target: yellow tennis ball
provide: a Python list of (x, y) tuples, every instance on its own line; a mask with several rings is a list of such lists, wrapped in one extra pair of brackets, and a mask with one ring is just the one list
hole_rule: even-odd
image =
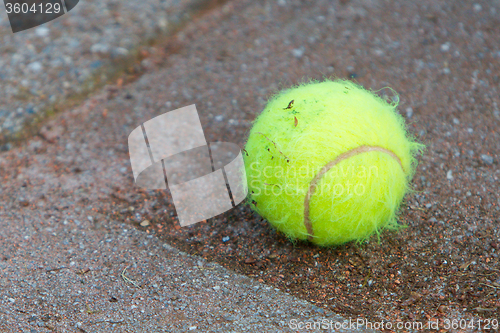
[(272, 98), (254, 123), (245, 147), (244, 159), (249, 191), (249, 202), (252, 208), (279, 230), (293, 239), (309, 240), (321, 246), (336, 245), (355, 240), (361, 241), (385, 228), (398, 227), (396, 219), (398, 209), (409, 187), (417, 163), (415, 156), (424, 146), (412, 140), (406, 132), (404, 120), (396, 111), (397, 103), (390, 104), (375, 94), (350, 81), (338, 80), (328, 81), (314, 82), (282, 91)]

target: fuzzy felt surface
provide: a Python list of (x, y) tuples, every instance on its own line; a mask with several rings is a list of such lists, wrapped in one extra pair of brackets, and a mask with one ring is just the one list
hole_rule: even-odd
[[(354, 240), (362, 241), (385, 228), (398, 228), (397, 217), (398, 209), (405, 195), (409, 190), (409, 183), (414, 173), (417, 162), (415, 156), (423, 147), (407, 134), (403, 117), (396, 112), (397, 105), (389, 103), (373, 93), (352, 82), (343, 80), (314, 82), (285, 90), (273, 97), (255, 121), (249, 135), (244, 156), (249, 192), (249, 203), (253, 209), (266, 219), (277, 229), (293, 239), (308, 239), (314, 243), (323, 246), (337, 245)], [(310, 186), (316, 176), (326, 165), (330, 165), (313, 187)], [(310, 197), (305, 222), (305, 199), (309, 192)], [(358, 147), (376, 147), (363, 151)]]

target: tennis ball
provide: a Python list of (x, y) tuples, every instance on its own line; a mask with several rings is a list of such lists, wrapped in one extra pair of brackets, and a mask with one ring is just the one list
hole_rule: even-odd
[(252, 208), (277, 229), (292, 239), (308, 240), (320, 246), (339, 245), (353, 240), (362, 241), (386, 228), (398, 228), (397, 217), (398, 208), (407, 192), (417, 164), (415, 156), (424, 146), (414, 141), (406, 132), (404, 120), (396, 111), (397, 103), (390, 104), (380, 97), (352, 82), (343, 80), (327, 80), (297, 86), (280, 92), (270, 100), (251, 128), (244, 152), (244, 159), (249, 191), (248, 201)]

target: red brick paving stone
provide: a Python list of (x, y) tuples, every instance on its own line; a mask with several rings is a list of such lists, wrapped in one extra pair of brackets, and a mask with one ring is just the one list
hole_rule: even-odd
[[(497, 286), (500, 282), (500, 265), (498, 260), (499, 228), (499, 114), (500, 31), (498, 2), (459, 3), (440, 1), (402, 2), (371, 1), (311, 2), (287, 1), (234, 1), (187, 27), (177, 38), (151, 52), (153, 68), (136, 82), (119, 90), (112, 97), (104, 93), (89, 99), (82, 107), (62, 114), (53, 122), (64, 127), (63, 135), (54, 143), (29, 141), (23, 149), (3, 154), (0, 171), (4, 183), (4, 219), (14, 208), (26, 214), (26, 222), (16, 221), (17, 230), (7, 230), (2, 241), (6, 254), (25, 250), (34, 257), (12, 267), (36, 271), (47, 267), (57, 268), (57, 255), (43, 257), (36, 252), (49, 251), (50, 228), (67, 218), (91, 225), (81, 230), (102, 240), (112, 231), (127, 228), (116, 222), (125, 222), (144, 231), (143, 238), (149, 233), (192, 255), (197, 255), (314, 303), (320, 307), (353, 318), (367, 318), (372, 321), (418, 321), (456, 319), (477, 320), (498, 319), (500, 306)], [(415, 176), (415, 192), (404, 205), (399, 220), (409, 226), (398, 233), (383, 232), (379, 241), (322, 249), (300, 242), (292, 244), (243, 205), (214, 219), (185, 228), (178, 227), (168, 191), (140, 191), (133, 187), (126, 145), (127, 134), (141, 123), (163, 112), (196, 102), (208, 141), (229, 141), (243, 145), (252, 121), (264, 106), (265, 100), (279, 89), (309, 78), (319, 79), (329, 74), (341, 77), (350, 76), (367, 88), (376, 89), (391, 86), (400, 93), (400, 110), (407, 119), (411, 133), (428, 146)], [(119, 279), (120, 270), (137, 260), (139, 241), (129, 253), (121, 248), (127, 244), (120, 240), (115, 246), (118, 258), (108, 267), (91, 259), (104, 261), (104, 251), (90, 252), (77, 262), (77, 270), (92, 269), (78, 276), (81, 280), (96, 271), (109, 270), (99, 276), (106, 292), (114, 290), (106, 285), (106, 273)], [(75, 252), (58, 258), (65, 267), (82, 251), (76, 234), (67, 240)], [(41, 229), (39, 241), (21, 240), (20, 229), (27, 235)], [(126, 274), (138, 280), (148, 271), (130, 267)], [(149, 227), (138, 226), (144, 218), (151, 222)], [(176, 53), (168, 57), (170, 45), (176, 45)], [(35, 286), (29, 286), (29, 295), (37, 295)], [(62, 269), (48, 275), (66, 274)], [(84, 219), (92, 215), (94, 223)], [(5, 260), (22, 260), (14, 256)], [(37, 218), (45, 223), (32, 223)]]

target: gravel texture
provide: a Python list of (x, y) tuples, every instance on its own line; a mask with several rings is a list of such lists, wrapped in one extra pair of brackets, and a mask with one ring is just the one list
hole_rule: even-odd
[[(22, 284), (36, 271), (56, 278), (72, 272), (63, 269), (53, 274), (44, 270), (77, 263), (73, 274), (91, 267), (81, 278), (104, 271), (117, 278), (128, 265), (127, 276), (145, 286), (145, 278), (158, 264), (148, 266), (139, 245), (117, 237), (133, 227), (141, 230), (143, 239), (159, 245), (157, 238), (201, 259), (194, 259), (194, 271), (198, 260), (210, 261), (313, 303), (328, 314), (332, 311), (347, 317), (396, 322), (438, 320), (444, 331), (477, 331), (479, 320), (499, 320), (500, 252), (499, 141), (500, 1), (457, 4), (445, 1), (395, 2), (371, 0), (314, 1), (314, 5), (300, 0), (258, 1), (241, 0), (231, 2), (193, 22), (175, 36), (148, 49), (149, 72), (132, 84), (123, 85), (124, 79), (46, 122), (39, 135), (1, 156), (0, 175), (4, 180), (2, 214), (6, 222), (3, 252), (15, 272), (2, 271), (2, 278), (13, 286), (6, 291), (0, 312), (12, 311), (13, 290), (24, 288), (26, 295), (35, 296), (37, 286)], [(375, 238), (366, 244), (353, 244), (327, 249), (289, 241), (244, 205), (208, 221), (183, 228), (178, 225), (169, 191), (144, 191), (134, 188), (127, 150), (127, 135), (138, 125), (163, 112), (196, 103), (208, 142), (229, 141), (243, 146), (251, 124), (271, 95), (281, 89), (310, 78), (317, 79), (330, 75), (348, 77), (375, 91), (389, 85), (399, 93), (400, 111), (407, 120), (410, 132), (427, 146), (414, 179), (416, 193), (408, 197), (401, 211), (400, 222), (409, 226), (398, 233), (383, 232), (378, 243)], [(95, 304), (97, 308), (112, 296), (103, 292), (114, 291), (102, 273), (100, 282), (84, 284), (89, 307), (71, 320), (88, 324)], [(74, 220), (90, 224), (81, 231), (96, 239), (90, 252), (80, 248)], [(107, 237), (119, 239), (109, 255), (125, 254), (108, 267), (104, 258)], [(65, 255), (58, 258), (57, 239), (66, 239), (79, 262)], [(446, 320), (466, 320), (475, 327), (453, 330), (446, 329)], [(49, 291), (64, 294), (69, 289), (56, 279)], [(71, 303), (63, 303), (57, 311), (72, 312)], [(169, 250), (153, 245), (148, 252)], [(24, 257), (11, 256), (18, 251), (26, 251)], [(163, 283), (173, 286), (168, 278)]]
[[(373, 320), (420, 321), (439, 320), (444, 329), (447, 320), (467, 320), (478, 330), (478, 320), (493, 320), (499, 317), (498, 289), (500, 285), (499, 243), (499, 135), (497, 129), (500, 121), (498, 91), (500, 66), (499, 47), (498, 2), (482, 3), (480, 12), (477, 6), (459, 6), (443, 2), (391, 3), (372, 1), (351, 1), (344, 3), (317, 1), (314, 7), (299, 1), (268, 2), (251, 5), (244, 2), (233, 2), (227, 7), (226, 20), (212, 22), (208, 20), (187, 28), (178, 37), (186, 47), (170, 58), (167, 71), (137, 82), (138, 97), (132, 124), (137, 124), (159, 113), (195, 102), (198, 107), (208, 140), (237, 142), (243, 147), (251, 122), (262, 109), (266, 99), (278, 90), (309, 78), (320, 79), (325, 76), (349, 77), (375, 91), (390, 85), (399, 92), (400, 112), (406, 117), (410, 132), (427, 145), (414, 180), (415, 195), (409, 196), (401, 211), (400, 222), (409, 226), (398, 233), (385, 232), (378, 243), (375, 239), (364, 245), (349, 244), (337, 248), (319, 249), (304, 243), (292, 244), (244, 206), (203, 223), (187, 228), (175, 228), (176, 220), (157, 208), (167, 206), (169, 211), (174, 210), (167, 195), (130, 194), (129, 202), (149, 221), (160, 237), (189, 253), (199, 255), (347, 316), (365, 316)], [(132, 223), (135, 215), (120, 214)], [(115, 110), (125, 106), (117, 98)]]
[[(129, 69), (130, 59), (136, 57), (137, 46), (143, 44), (148, 40), (169, 34), (206, 4), (217, 1), (202, 0), (122, 1), (109, 0), (103, 1), (86, 0), (79, 3), (73, 10), (59, 18), (44, 25), (14, 34), (11, 30), (3, 2), (0, 5), (0, 140), (4, 144), (22, 130), (25, 123), (34, 119), (37, 115), (42, 117), (56, 105), (64, 104), (66, 100), (93, 90), (96, 82), (105, 81), (114, 74), (108, 69), (125, 70), (132, 74), (139, 73), (147, 69), (151, 65), (146, 61), (140, 62)], [(7, 149), (11, 145), (7, 145), (2, 148)]]
[[(302, 300), (286, 295), (273, 287), (262, 284), (197, 257), (193, 257), (177, 250), (160, 241), (155, 237), (115, 221), (105, 220), (96, 213), (93, 204), (79, 210), (77, 202), (83, 197), (76, 195), (65, 199), (64, 191), (55, 191), (61, 195), (58, 202), (43, 201), (44, 205), (38, 204), (18, 209), (18, 202), (12, 200), (2, 211), (0, 217), (4, 231), (0, 237), (2, 245), (0, 263), (1, 276), (0, 307), (0, 331), (5, 332), (247, 332), (286, 332), (291, 319), (306, 321), (334, 320), (339, 322), (342, 318)], [(28, 168), (28, 172), (44, 172), (33, 166)], [(51, 198), (58, 198), (52, 193)]]

